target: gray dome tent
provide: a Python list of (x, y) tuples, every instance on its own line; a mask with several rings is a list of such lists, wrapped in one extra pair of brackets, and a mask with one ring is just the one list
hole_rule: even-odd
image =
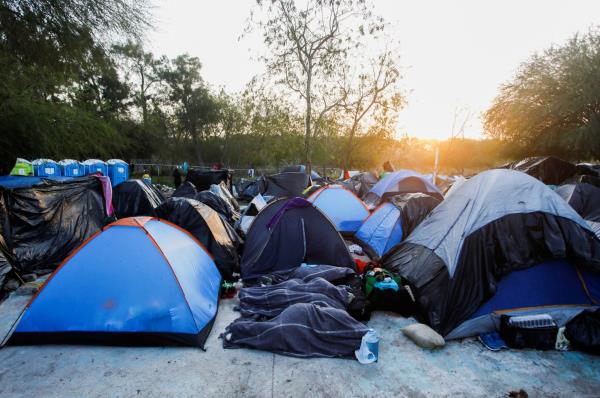
[(275, 200), (263, 208), (254, 220), (247, 234), (241, 265), (241, 275), (243, 279), (250, 280), (274, 272), (292, 269), (299, 266), (304, 262), (312, 264), (324, 264), (355, 269), (355, 265), (342, 238), (328, 218), (309, 202), (301, 198)]
[(591, 271), (600, 271), (600, 240), (595, 236), (586, 222), (552, 190), (537, 180), (521, 172), (499, 169), (481, 173), (465, 182), (434, 209), (406, 240), (391, 251), (382, 260), (383, 266), (402, 275), (415, 287), (422, 315), (433, 328), (445, 336), (466, 320), (487, 300), (494, 296), (499, 282), (513, 271), (524, 269), (550, 259), (563, 258), (577, 261), (578, 266)]

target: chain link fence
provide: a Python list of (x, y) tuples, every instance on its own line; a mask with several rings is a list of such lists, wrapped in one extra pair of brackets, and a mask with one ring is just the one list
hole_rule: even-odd
[[(152, 178), (153, 183), (168, 185), (173, 185), (173, 180), (172, 173), (176, 167), (181, 167), (181, 163), (170, 161), (155, 161), (148, 159), (132, 159), (130, 165), (130, 178), (140, 178), (146, 171)], [(237, 184), (242, 179), (255, 179), (262, 175), (265, 176), (279, 173), (284, 168), (268, 167), (257, 167), (253, 169), (249, 166), (245, 168), (228, 168), (232, 173), (233, 184)], [(312, 170), (317, 173), (322, 177), (326, 177), (333, 180), (341, 177), (343, 172), (341, 168), (326, 166), (313, 166)], [(210, 170), (212, 167), (205, 166), (189, 165), (190, 168), (199, 169)]]

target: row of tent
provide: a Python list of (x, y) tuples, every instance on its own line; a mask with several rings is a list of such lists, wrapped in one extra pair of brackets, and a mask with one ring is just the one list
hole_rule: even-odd
[[(456, 185), (444, 195), (426, 177), (403, 171), (395, 172), (378, 181), (364, 194), (365, 203), (345, 186), (329, 185), (313, 191), (304, 198), (293, 196), (274, 198), (258, 210), (246, 232), (245, 241), (229, 253), (241, 253), (239, 271), (244, 281), (250, 283), (297, 269), (304, 264), (324, 264), (358, 273), (358, 268), (344, 239), (356, 241), (386, 269), (401, 276), (415, 293), (418, 309), (414, 315), (447, 338), (467, 337), (499, 328), (500, 314), (550, 313), (558, 325), (564, 325), (583, 310), (595, 308), (600, 298), (600, 239), (594, 232), (594, 223), (598, 222), (598, 188), (591, 185), (562, 185), (555, 190), (521, 171), (498, 169), (483, 172)], [(59, 277), (72, 261), (89, 261), (93, 256), (103, 263), (87, 269), (92, 279), (107, 280), (115, 274), (102, 272), (104, 260), (122, 265), (114, 272), (127, 273), (126, 281), (133, 280), (145, 262), (152, 261), (173, 269), (176, 278), (186, 280), (181, 293), (168, 295), (177, 303), (161, 298), (155, 307), (141, 309), (138, 316), (123, 322), (123, 314), (113, 310), (116, 302), (130, 302), (129, 307), (147, 303), (147, 295), (160, 293), (144, 290), (129, 294), (125, 288), (94, 293), (77, 311), (86, 315), (101, 307), (102, 317), (77, 320), (89, 338), (98, 332), (145, 332), (144, 336), (197, 345), (204, 339), (216, 312), (217, 293), (212, 288), (219, 285), (223, 270), (214, 251), (209, 249), (207, 241), (183, 222), (173, 219), (174, 223), (150, 218), (121, 218), (74, 252), (53, 276), (30, 306), (13, 336), (15, 343), (36, 341), (45, 336), (53, 339), (82, 337), (64, 332), (72, 329), (73, 315), (55, 315), (49, 309), (61, 303), (64, 308), (78, 295), (87, 294), (75, 286), (77, 278), (65, 278), (62, 286)], [(162, 207), (180, 208), (179, 203), (197, 212), (196, 197), (201, 192), (192, 184), (184, 184), (175, 198), (168, 199), (154, 208), (155, 212)], [(231, 219), (208, 205), (200, 207), (224, 228), (231, 228), (238, 211), (222, 186), (219, 196), (232, 213)], [(163, 252), (153, 260), (141, 255), (142, 235)], [(168, 328), (166, 324), (174, 314), (167, 314), (166, 308), (188, 308), (188, 317)], [(185, 240), (169, 228), (180, 230), (208, 255), (177, 245)], [(136, 252), (109, 258), (101, 252), (126, 241), (119, 250)], [(196, 270), (186, 258), (188, 250), (199, 265), (207, 270)], [(63, 300), (58, 288), (75, 291)], [(219, 245), (221, 235), (204, 226)], [(161, 218), (173, 217), (173, 210), (166, 208)], [(254, 346), (268, 349), (268, 342), (260, 341)], [(55, 295), (44, 293), (55, 282)], [(137, 230), (140, 238), (128, 238)], [(148, 287), (158, 288), (148, 280)], [(90, 292), (94, 287), (83, 284)]]
[(37, 159), (30, 162), (22, 158), (18, 158), (10, 174), (14, 176), (33, 176), (50, 178), (57, 177), (79, 177), (87, 175), (98, 174), (110, 177), (113, 186), (117, 185), (129, 178), (129, 165), (121, 159), (111, 159), (105, 162), (97, 159), (89, 159), (82, 162), (71, 159), (65, 159), (57, 162), (50, 159)]
[[(14, 232), (30, 234), (29, 248), (45, 245), (42, 231), (54, 232), (55, 248), (62, 248), (55, 257), (45, 256), (42, 265), (56, 269), (24, 312), (8, 342), (14, 344), (77, 342), (120, 344), (178, 344), (202, 346), (210, 331), (217, 311), (222, 275), (229, 275), (238, 268), (238, 247), (241, 241), (223, 213), (218, 211), (233, 204), (227, 200), (225, 183), (210, 186), (211, 190), (196, 192), (195, 198), (174, 196), (167, 198), (154, 187), (137, 180), (129, 180), (118, 185), (108, 198), (98, 184), (105, 177), (91, 176), (60, 181), (26, 177), (21, 179), (36, 179), (28, 185), (24, 182), (0, 188), (5, 200), (7, 213), (0, 215), (6, 220), (27, 216), (24, 208), (37, 208), (40, 214), (49, 212), (56, 215), (28, 226), (8, 225), (10, 229), (1, 232), (5, 243), (2, 252), (15, 253), (24, 248), (24, 241), (14, 242)], [(16, 268), (16, 256), (6, 263), (16, 272), (44, 272), (40, 267)], [(105, 204), (111, 204), (117, 221), (105, 225), (111, 218), (107, 217)], [(23, 196), (38, 197), (40, 202), (19, 202)], [(87, 224), (78, 230), (72, 227), (85, 220)], [(188, 181), (187, 186), (197, 187)]]
[[(443, 200), (423, 193), (408, 195), (429, 200), (419, 211), (430, 212), (427, 216), (416, 215), (411, 231), (403, 237), (399, 230), (411, 221), (395, 224), (398, 215), (386, 216), (394, 211), (402, 214), (402, 205), (410, 206), (410, 200), (398, 205), (406, 195), (397, 195), (369, 215), (358, 199), (342, 188), (334, 186), (323, 188), (308, 199), (279, 199), (264, 208), (250, 226), (241, 265), (242, 278), (251, 279), (304, 262), (323, 263), (354, 268), (340, 233), (348, 233), (367, 215), (354, 236), (363, 244), (368, 231), (384, 226), (396, 244), (389, 245), (385, 240), (378, 247), (382, 266), (406, 278), (417, 293), (421, 319), (447, 338), (462, 338), (497, 329), (501, 313), (518, 314), (551, 313), (556, 322), (563, 325), (584, 309), (594, 308), (600, 298), (600, 239), (594, 230), (600, 205), (600, 189), (588, 184), (561, 186), (556, 192), (541, 182), (521, 172), (497, 169), (484, 172), (467, 180)], [(411, 219), (411, 212), (405, 212), (405, 218)], [(342, 222), (337, 217), (341, 214), (345, 216)]]

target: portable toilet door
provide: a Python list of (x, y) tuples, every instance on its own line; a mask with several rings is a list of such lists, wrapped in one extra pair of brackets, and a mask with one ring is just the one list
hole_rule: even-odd
[(89, 159), (83, 162), (85, 175), (89, 175), (97, 173), (106, 176), (108, 175), (107, 165), (104, 161), (96, 159)]
[(66, 159), (59, 161), (59, 163), (63, 176), (72, 177), (79, 177), (84, 175), (84, 168), (82, 164), (78, 161), (71, 159)]
[(113, 187), (123, 182), (128, 180), (129, 176), (129, 165), (122, 160), (118, 159), (111, 159), (107, 161), (108, 167), (108, 176), (110, 177), (111, 183)]
[(17, 158), (15, 165), (12, 170), (11, 169), (10, 175), (19, 176), (33, 176), (34, 174), (32, 163), (25, 159), (19, 158)]
[(33, 162), (34, 174), (35, 176), (44, 177), (54, 177), (61, 176), (61, 170), (59, 165), (54, 161), (50, 159), (38, 159)]

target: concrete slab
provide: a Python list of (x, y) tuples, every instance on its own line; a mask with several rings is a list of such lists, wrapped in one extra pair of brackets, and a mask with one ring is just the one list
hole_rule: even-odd
[[(256, 397), (309, 396), (339, 397), (368, 396), (428, 397), (435, 396), (504, 396), (511, 390), (525, 389), (531, 396), (597, 396), (600, 389), (600, 361), (595, 357), (576, 352), (541, 352), (532, 350), (492, 352), (486, 350), (475, 340), (449, 343), (444, 349), (433, 351), (420, 349), (402, 335), (398, 328), (411, 321), (392, 314), (376, 313), (370, 323), (382, 337), (379, 363), (361, 366), (357, 361), (340, 359), (298, 359), (251, 350), (223, 350), (218, 336), (237, 315), (233, 310), (236, 300), (224, 300), (204, 352), (193, 348), (140, 348), (73, 346), (46, 346), (6, 347), (0, 350), (0, 397), (126, 397), (133, 396), (156, 397), (219, 397), (242, 396)], [(18, 304), (5, 302), (0, 307), (0, 315), (18, 309)]]

